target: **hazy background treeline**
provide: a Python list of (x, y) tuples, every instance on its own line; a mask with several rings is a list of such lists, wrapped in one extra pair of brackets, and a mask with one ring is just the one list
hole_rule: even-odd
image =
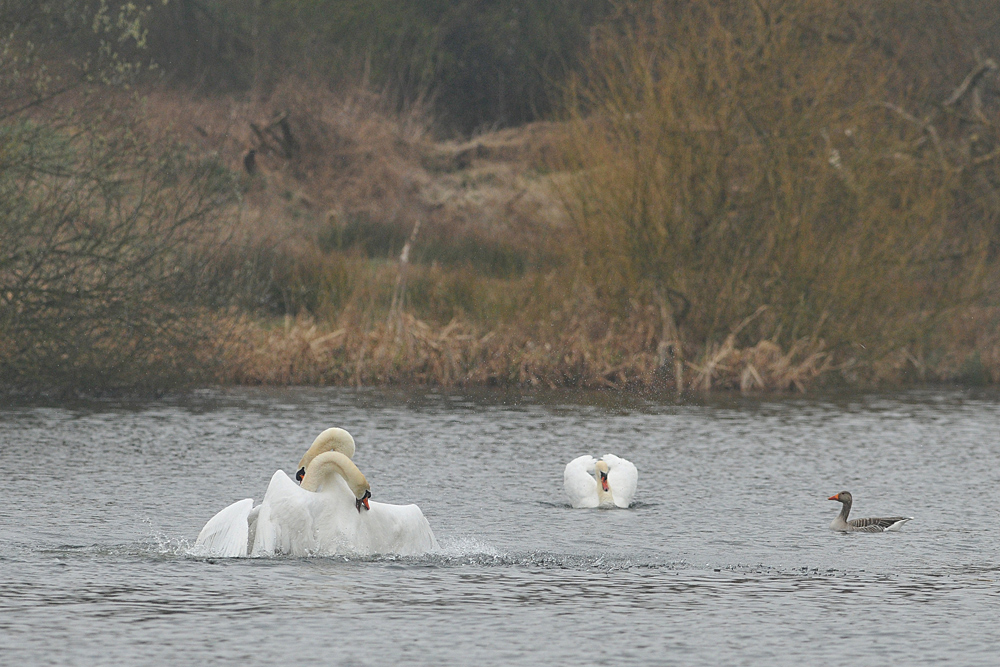
[(354, 0), (332, 1), (290, 0), (174, 0), (152, 11), (148, 54), (169, 69), (175, 80), (213, 89), (245, 90), (270, 86), (291, 74), (320, 79), (335, 87), (352, 86), (363, 80), (385, 95), (399, 110), (423, 101), (431, 105), (438, 128), (466, 132), (485, 127), (514, 125), (550, 116), (561, 102), (561, 85), (578, 64), (594, 27), (616, 13), (610, 0), (553, 0), (549, 2), (470, 0)]
[(0, 385), (22, 391), (157, 389), (194, 382), (517, 384), (668, 389), (803, 389), (817, 383), (858, 385), (933, 380), (1000, 382), (1000, 129), (1000, 1), (843, 3), (826, 0), (762, 0), (758, 2), (442, 1), (167, 0), (146, 6), (101, 0), (0, 1)]

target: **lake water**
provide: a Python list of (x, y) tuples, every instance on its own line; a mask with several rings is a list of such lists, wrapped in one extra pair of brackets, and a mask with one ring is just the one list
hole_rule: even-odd
[[(238, 390), (144, 402), (0, 406), (0, 655), (5, 665), (90, 664), (593, 665), (802, 665), (836, 661), (855, 665), (926, 664), (996, 665), (1000, 640), (1000, 486), (1000, 395), (940, 389), (891, 395), (711, 399), (683, 405), (592, 393), (503, 394), (314, 389)], [(422, 558), (294, 558), (204, 559), (188, 553), (203, 523), (226, 504), (249, 496), (259, 501), (274, 470), (293, 468), (316, 434), (334, 424), (349, 429), (357, 440), (356, 462), (370, 480), (375, 501), (420, 504), (443, 550)], [(637, 504), (629, 510), (572, 510), (562, 495), (562, 468), (577, 454), (612, 451), (633, 461), (639, 469)], [(825, 498), (844, 489), (855, 495), (853, 517), (899, 514), (916, 517), (898, 533), (840, 535), (826, 529), (841, 506)]]

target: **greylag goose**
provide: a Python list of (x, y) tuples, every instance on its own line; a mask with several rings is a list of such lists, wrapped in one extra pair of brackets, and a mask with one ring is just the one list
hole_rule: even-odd
[(827, 499), (841, 502), (843, 506), (840, 513), (829, 526), (831, 530), (846, 532), (863, 532), (880, 533), (898, 529), (906, 522), (914, 517), (900, 517), (868, 518), (848, 520), (853, 500), (851, 492), (843, 491)]

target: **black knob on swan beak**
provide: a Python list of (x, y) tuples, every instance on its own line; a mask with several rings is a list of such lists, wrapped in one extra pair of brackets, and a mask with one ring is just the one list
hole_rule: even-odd
[(362, 504), (366, 510), (369, 510), (370, 508), (368, 500), (371, 496), (370, 490), (366, 490), (366, 491), (362, 498), (356, 500), (356, 507), (358, 512), (360, 513)]
[(301, 483), (301, 482), (305, 475), (305, 468), (303, 467), (297, 471), (295, 475), (295, 479), (297, 483)]

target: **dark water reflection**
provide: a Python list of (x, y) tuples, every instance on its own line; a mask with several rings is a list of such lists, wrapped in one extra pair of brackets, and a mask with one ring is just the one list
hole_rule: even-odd
[[(437, 664), (812, 664), (834, 660), (859, 664), (996, 664), (1000, 542), (996, 532), (1000, 454), (1000, 402), (996, 394), (941, 390), (882, 395), (762, 399), (727, 397), (682, 405), (611, 394), (555, 392), (531, 394), (316, 390), (210, 392), (159, 401), (13, 405), (0, 409), (0, 649), (6, 664), (210, 663)], [(315, 434), (331, 424), (347, 427), (359, 442), (355, 459), (371, 481), (376, 500), (420, 503), (442, 544), (443, 552), (424, 558), (198, 559), (186, 554), (203, 522), (227, 503), (250, 495), (259, 500), (274, 469), (290, 470)], [(636, 507), (626, 511), (572, 511), (561, 497), (562, 466), (576, 454), (613, 451), (634, 461), (641, 472)], [(840, 506), (824, 499), (843, 488), (854, 492), (857, 515), (888, 513), (916, 516), (901, 533), (841, 536), (825, 529)]]

